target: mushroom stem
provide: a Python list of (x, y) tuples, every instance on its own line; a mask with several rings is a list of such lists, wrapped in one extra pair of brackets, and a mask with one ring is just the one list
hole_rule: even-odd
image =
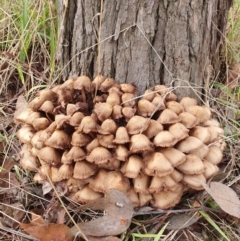
[(82, 94), (84, 104), (85, 103), (87, 103), (85, 90), (86, 89), (82, 88), (81, 92)]

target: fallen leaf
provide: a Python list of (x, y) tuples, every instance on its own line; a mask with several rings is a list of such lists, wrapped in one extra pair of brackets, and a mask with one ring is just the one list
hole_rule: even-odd
[(85, 205), (81, 206), (78, 210), (83, 210), (89, 208), (96, 210), (105, 210), (107, 215), (85, 223), (78, 223), (77, 226), (72, 227), (67, 234), (71, 237), (73, 237), (78, 233), (80, 229), (83, 234), (87, 236), (91, 235), (96, 237), (117, 235), (123, 232), (130, 226), (133, 213), (133, 208), (132, 203), (126, 195), (118, 190), (114, 189), (109, 189), (103, 198), (97, 200)]
[(20, 223), (21, 228), (27, 233), (36, 238), (40, 239), (40, 241), (70, 241), (73, 239), (65, 237), (69, 229), (66, 225), (62, 224), (55, 224), (51, 223), (43, 225), (36, 225), (32, 223), (27, 223), (29, 224), (24, 223)]
[(222, 210), (231, 215), (235, 217), (240, 218), (240, 202), (238, 197), (235, 191), (226, 185), (219, 182), (211, 182), (209, 188), (207, 184), (201, 182), (201, 183), (204, 188), (219, 206)]
[(192, 215), (185, 213), (181, 214), (178, 214), (174, 215), (167, 219), (167, 222), (169, 222), (168, 227), (167, 225), (166, 229), (173, 230), (178, 230), (186, 228), (190, 226), (196, 222), (198, 221), (199, 217), (196, 217), (196, 215)]

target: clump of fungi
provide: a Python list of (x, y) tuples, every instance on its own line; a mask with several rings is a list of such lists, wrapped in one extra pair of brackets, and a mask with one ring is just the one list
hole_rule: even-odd
[(16, 120), (22, 124), (16, 135), (22, 143), (20, 164), (24, 169), (35, 172), (34, 181), (38, 183), (42, 183), (50, 178), (53, 183), (65, 181), (68, 188), (68, 196), (78, 203), (87, 203), (102, 197), (108, 189), (115, 188), (127, 194), (136, 208), (150, 204), (155, 208), (165, 209), (175, 206), (180, 200), (183, 194), (191, 190), (199, 190), (204, 189), (199, 181), (205, 182), (219, 171), (218, 164), (222, 159), (222, 152), (225, 146), (222, 136), (224, 132), (217, 120), (213, 119), (209, 107), (197, 105), (196, 99), (185, 97), (178, 102), (176, 95), (165, 86), (161, 85), (155, 86), (153, 90), (147, 89), (142, 97), (138, 98), (137, 88), (131, 84), (119, 84), (113, 79), (99, 75), (92, 81), (86, 76), (81, 76), (75, 79), (69, 79), (61, 85), (39, 91), (37, 95), (29, 104), (27, 109), (17, 116)]

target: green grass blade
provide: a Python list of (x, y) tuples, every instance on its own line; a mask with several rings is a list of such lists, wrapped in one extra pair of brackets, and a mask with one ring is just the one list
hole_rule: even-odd
[(208, 214), (203, 211), (199, 211), (199, 212), (202, 216), (202, 217), (206, 218), (204, 219), (210, 223), (208, 224), (211, 224), (214, 228), (225, 240), (230, 241), (231, 241), (220, 228)]

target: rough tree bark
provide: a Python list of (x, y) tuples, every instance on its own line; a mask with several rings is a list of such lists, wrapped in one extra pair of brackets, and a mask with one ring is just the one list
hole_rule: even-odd
[[(136, 83), (141, 94), (147, 88), (159, 84), (163, 84), (175, 86), (186, 86), (186, 81), (193, 87), (198, 86), (198, 92), (203, 94), (206, 82), (209, 78), (209, 69), (214, 70), (215, 77), (220, 68), (219, 58), (226, 28), (228, 10), (232, 4), (232, 0), (124, 0), (120, 1), (104, 0), (103, 8), (101, 37), (102, 41), (101, 64), (101, 75), (115, 78), (120, 83)], [(99, 24), (100, 1), (92, 0), (58, 0), (59, 18), (59, 31), (60, 39), (57, 54), (57, 59), (63, 71), (63, 78), (84, 74), (92, 77), (96, 76), (98, 71), (97, 62), (97, 39)], [(176, 92), (180, 96), (196, 96), (190, 88), (178, 88)]]

